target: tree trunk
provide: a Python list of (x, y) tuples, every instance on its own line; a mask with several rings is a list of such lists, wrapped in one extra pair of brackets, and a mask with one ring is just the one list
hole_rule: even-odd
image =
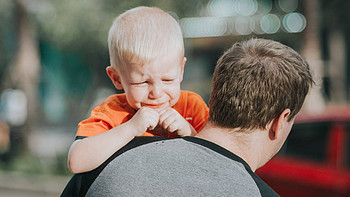
[(22, 90), (26, 94), (27, 98), (27, 120), (21, 128), (21, 136), (23, 140), (24, 151), (28, 151), (27, 143), (28, 137), (33, 127), (33, 123), (34, 123), (38, 114), (37, 110), (38, 108), (38, 87), (40, 72), (40, 60), (37, 41), (34, 36), (33, 30), (29, 19), (25, 5), (23, 0), (15, 0), (16, 33), (17, 39), (17, 49), (15, 54), (14, 59), (10, 68), (10, 75), (11, 85), (15, 88)]
[(346, 41), (342, 31), (336, 30), (332, 30), (329, 37), (330, 55), (329, 69), (330, 85), (330, 94), (331, 102), (339, 104), (340, 103), (345, 103), (346, 99)]
[(323, 71), (323, 63), (321, 59), (321, 48), (319, 38), (320, 40), (320, 32), (319, 23), (320, 19), (319, 15), (320, 11), (319, 6), (319, 0), (304, 0), (305, 13), (307, 22), (307, 26), (304, 32), (304, 43), (302, 53), (310, 65), (316, 84), (310, 92), (305, 101), (304, 109), (310, 111), (319, 111), (324, 108), (325, 102), (321, 92), (322, 85)]

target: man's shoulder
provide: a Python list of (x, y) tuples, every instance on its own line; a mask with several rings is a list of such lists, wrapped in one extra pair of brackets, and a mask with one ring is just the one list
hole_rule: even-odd
[[(215, 164), (216, 162), (220, 162), (219, 167), (227, 166), (228, 167), (223, 169), (216, 172), (220, 173), (224, 172), (228, 174), (234, 173), (232, 174), (240, 179), (232, 179), (232, 182), (238, 181), (239, 183), (246, 182), (240, 186), (235, 187), (234, 189), (247, 192), (245, 196), (251, 196), (252, 192), (254, 192), (254, 188), (258, 189), (261, 196), (280, 196), (276, 192), (259, 177), (253, 172), (248, 164), (240, 157), (226, 149), (220, 146), (219, 145), (203, 139), (194, 137), (184, 137), (183, 139), (185, 140), (201, 146), (207, 152), (209, 149), (217, 154), (210, 153), (210, 154), (206, 156), (208, 162)], [(223, 159), (225, 156), (228, 160)]]
[(192, 137), (188, 137), (172, 139), (153, 137), (136, 137), (124, 147), (118, 151), (98, 168), (90, 172), (74, 176), (75, 180), (70, 185), (65, 193), (73, 192), (83, 196), (89, 194), (97, 196), (108, 193), (113, 196), (132, 196), (157, 194), (162, 195), (185, 195), (199, 196), (203, 195), (218, 196), (232, 195), (237, 196), (256, 196), (268, 194), (269, 190), (265, 187), (261, 187), (262, 183), (257, 182), (246, 164), (241, 158), (222, 147), (214, 143), (200, 138)]
[(150, 143), (139, 143), (137, 138), (130, 144), (126, 151), (117, 158), (110, 162), (101, 174), (97, 177), (87, 193), (93, 196), (98, 196), (107, 192), (113, 196), (140, 196), (138, 195), (191, 196), (259, 196), (260, 192), (256, 184), (253, 179), (247, 171), (245, 165), (241, 159), (237, 156), (225, 149), (211, 142), (195, 137), (180, 138), (167, 140), (154, 140)]
[(270, 186), (254, 173), (251, 173), (251, 175), (259, 189), (261, 194), (261, 196), (273, 197), (277, 197), (279, 196)]
[(140, 146), (159, 141), (164, 140), (168, 140), (168, 138), (156, 137), (136, 137), (126, 145), (122, 148), (116, 152), (102, 164), (97, 168), (91, 171), (83, 173), (73, 175), (73, 176), (66, 186), (64, 190), (61, 195), (62, 197), (65, 196), (85, 196), (89, 189), (96, 179), (111, 162), (119, 156), (128, 151)]

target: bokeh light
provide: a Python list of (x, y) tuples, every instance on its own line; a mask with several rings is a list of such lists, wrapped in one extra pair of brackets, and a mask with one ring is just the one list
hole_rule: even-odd
[(302, 14), (298, 13), (290, 13), (286, 15), (285, 15), (282, 20), (282, 23), (285, 30), (290, 33), (296, 33), (300, 32), (304, 30), (306, 26), (306, 19)]
[(235, 22), (235, 28), (237, 33), (241, 35), (247, 35), (252, 33), (252, 31), (249, 25), (249, 17), (248, 17), (241, 16), (237, 18)]
[(297, 9), (298, 5), (298, 1), (296, 0), (278, 0), (277, 5), (281, 10), (287, 13), (292, 12), (293, 12)]
[(272, 4), (271, 0), (261, 0), (260, 2), (259, 0), (258, 6), (258, 10), (257, 12), (261, 14), (265, 14), (269, 13), (272, 9)]
[[(286, 33), (297, 33), (303, 31), (306, 27), (306, 18), (301, 14), (294, 11), (298, 8), (298, 0), (279, 0), (275, 1), (269, 0), (210, 0), (201, 10), (203, 17), (193, 18), (181, 18), (180, 23), (183, 29), (185, 38), (208, 37), (214, 37), (230, 35), (248, 35), (253, 33), (256, 34), (273, 34), (282, 30)], [(282, 10), (285, 14), (278, 15), (271, 13), (273, 9), (273, 6), (277, 6), (277, 10)]]
[(238, 15), (243, 16), (248, 16), (252, 15), (256, 13), (258, 9), (258, 2), (255, 0), (211, 0), (207, 5), (207, 10), (210, 16), (224, 17), (225, 16), (234, 16)]
[(255, 14), (258, 8), (258, 4), (256, 0), (237, 0), (238, 10), (239, 15), (245, 16), (249, 16)]
[(281, 24), (279, 17), (273, 14), (267, 14), (262, 17), (260, 22), (261, 28), (265, 33), (270, 34), (276, 33), (280, 28)]
[(238, 11), (236, 3), (234, 0), (212, 0), (208, 2), (207, 7), (209, 15), (214, 16), (220, 17), (227, 16), (233, 16), (238, 14)]
[(203, 17), (201, 18), (184, 18), (180, 20), (180, 24), (182, 27), (184, 33), (184, 37), (186, 38), (205, 37), (215, 37), (224, 35), (227, 29), (226, 21), (222, 18), (216, 17)]
[(21, 90), (13, 89), (8, 89), (3, 91), (0, 98), (0, 104), (1, 102), (0, 109), (1, 109), (0, 114), (0, 120), (4, 120), (6, 121), (11, 125), (15, 126), (19, 126), (24, 124), (27, 118), (27, 113), (28, 113), (27, 109), (28, 101), (26, 94)]
[(260, 23), (262, 16), (263, 15), (255, 15), (251, 17), (249, 23), (250, 27), (254, 33), (258, 34), (262, 34), (266, 33), (262, 30)]

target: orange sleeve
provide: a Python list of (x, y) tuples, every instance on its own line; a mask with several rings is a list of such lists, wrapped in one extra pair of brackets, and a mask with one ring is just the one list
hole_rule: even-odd
[(108, 97), (104, 102), (92, 110), (90, 117), (82, 121), (78, 124), (78, 128), (76, 136), (87, 137), (92, 137), (107, 131), (129, 120), (134, 114), (132, 110), (123, 108), (124, 103), (120, 103), (124, 101), (117, 97), (121, 95), (113, 95)]
[(209, 116), (209, 111), (208, 107), (204, 101), (201, 97), (201, 96), (193, 92), (187, 91), (181, 91), (181, 96), (179, 101), (174, 107), (194, 128), (198, 133), (202, 128), (203, 128), (207, 121)]

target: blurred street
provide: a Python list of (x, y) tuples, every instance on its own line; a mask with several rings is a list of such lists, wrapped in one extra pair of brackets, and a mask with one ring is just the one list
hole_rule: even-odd
[[(30, 173), (14, 171), (10, 171), (0, 170), (0, 197), (56, 197), (60, 195), (68, 182), (72, 175), (56, 175), (41, 173), (36, 174), (32, 172)], [(36, 158), (37, 162), (30, 159), (24, 160), (22, 169), (31, 170), (35, 169), (39, 171), (45, 171), (51, 164), (56, 162), (56, 156), (63, 155), (65, 161), (65, 158), (70, 145), (74, 137), (74, 132), (68, 132), (74, 130), (75, 126), (57, 126), (55, 127), (37, 127), (30, 135), (28, 141), (28, 148), (32, 155)], [(64, 162), (61, 168), (67, 168)]]
[(62, 192), (70, 177), (60, 176), (37, 176), (25, 174), (20, 174), (13, 172), (8, 172), (0, 171), (0, 197), (55, 197), (59, 196)]
[[(120, 0), (116, 1), (70, 0), (51, 1), (43, 0), (0, 0), (0, 46), (0, 197), (58, 196), (72, 175), (67, 168), (68, 150), (74, 139), (79, 122), (88, 117), (92, 109), (110, 95), (124, 92), (116, 89), (106, 74), (106, 67), (111, 65), (109, 55), (107, 40), (109, 29), (115, 17), (126, 10), (138, 6), (156, 6), (171, 14), (179, 23), (183, 31), (185, 48), (186, 64), (181, 89), (192, 91), (199, 94), (207, 104), (210, 95), (212, 74), (219, 56), (236, 42), (248, 39), (252, 37), (271, 39), (289, 46), (302, 54), (309, 63), (315, 79), (315, 85), (306, 101), (302, 110), (315, 116), (332, 105), (346, 106), (350, 104), (350, 1), (336, 0), (331, 1), (323, 0), (186, 0), (149, 0), (137, 1)], [(335, 121), (336, 129), (326, 127), (319, 129), (324, 123), (317, 122), (315, 132), (308, 127), (294, 147), (300, 148), (303, 143), (308, 145), (300, 149), (301, 154), (311, 149), (306, 137), (324, 130), (335, 135), (324, 135), (323, 143), (330, 160), (341, 172), (335, 176), (337, 181), (342, 173), (346, 175), (345, 183), (350, 183), (350, 125), (339, 130), (339, 118), (329, 117), (326, 121)], [(350, 115), (342, 114), (342, 121), (349, 125)], [(299, 186), (293, 189), (287, 183), (288, 189), (301, 191)], [(312, 137), (310, 141), (315, 142), (321, 138)], [(305, 173), (294, 173), (299, 176)]]

